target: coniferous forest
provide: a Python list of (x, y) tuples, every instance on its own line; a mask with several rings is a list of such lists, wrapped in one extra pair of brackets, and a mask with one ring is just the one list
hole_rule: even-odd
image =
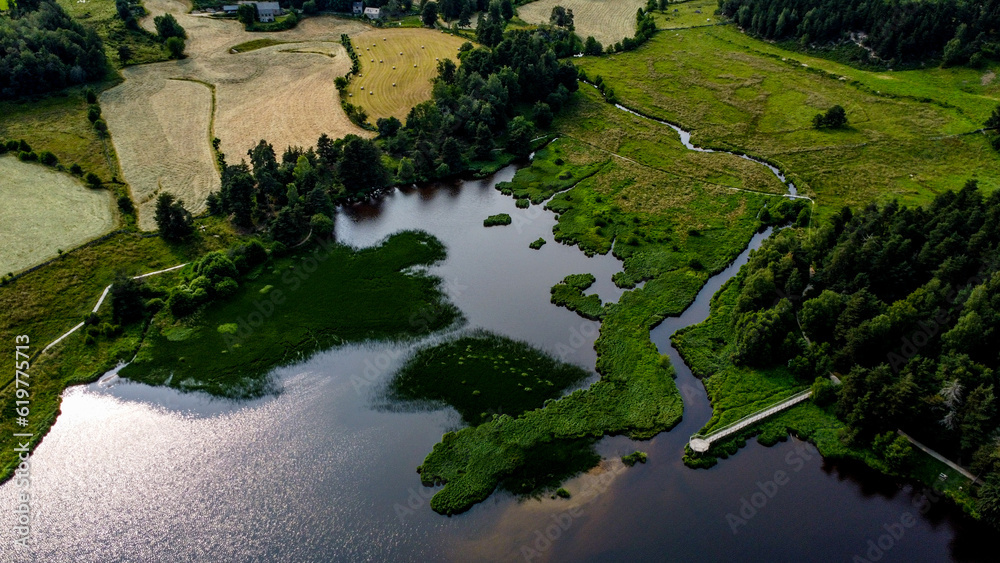
[(720, 10), (746, 31), (756, 36), (773, 40), (796, 40), (804, 45), (836, 43), (853, 39), (869, 50), (876, 60), (890, 65), (911, 63), (940, 58), (945, 65), (982, 64), (984, 59), (1000, 60), (1000, 5), (998, 1), (943, 0), (932, 2), (915, 2), (894, 0), (719, 0)]
[[(817, 402), (831, 405), (848, 427), (844, 440), (861, 446), (892, 441), (899, 428), (968, 465), (991, 484), (982, 490), (980, 512), (990, 521), (1000, 521), (1000, 449), (995, 432), (1000, 419), (996, 397), (1000, 360), (996, 344), (1000, 320), (1000, 192), (984, 196), (971, 181), (959, 192), (946, 192), (924, 208), (908, 208), (892, 202), (880, 207), (873, 204), (854, 214), (846, 207), (809, 238), (787, 231), (764, 244), (740, 274), (739, 296), (731, 315), (735, 363), (760, 368), (785, 364), (806, 381), (817, 378), (814, 386)], [(831, 372), (840, 374), (842, 385), (834, 386), (826, 377)]]

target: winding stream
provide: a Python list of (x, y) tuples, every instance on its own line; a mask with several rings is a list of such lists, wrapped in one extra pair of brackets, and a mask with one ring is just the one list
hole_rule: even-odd
[[(283, 392), (251, 401), (235, 402), (129, 382), (75, 387), (65, 391), (59, 419), (33, 456), (34, 551), (27, 557), (4, 544), (0, 561), (263, 561), (510, 560), (599, 561), (620, 560), (721, 561), (741, 560), (850, 561), (907, 512), (917, 520), (881, 561), (975, 560), (980, 555), (969, 522), (941, 501), (922, 514), (913, 505), (921, 493), (860, 468), (828, 464), (795, 439), (768, 449), (753, 443), (711, 470), (690, 470), (680, 463), (684, 443), (712, 414), (704, 390), (668, 343), (675, 329), (707, 317), (710, 297), (747, 259), (749, 248), (729, 268), (711, 279), (688, 310), (656, 327), (650, 338), (673, 359), (685, 405), (685, 418), (677, 428), (640, 444), (623, 437), (606, 437), (596, 447), (605, 459), (598, 467), (567, 482), (572, 499), (521, 499), (500, 491), (466, 513), (449, 519), (431, 512), (426, 501), (436, 489), (422, 487), (414, 470), (445, 432), (461, 424), (456, 412), (386, 408), (380, 392), (413, 348), (413, 344), (371, 343), (334, 348), (273, 373)], [(592, 370), (598, 324), (549, 303), (549, 288), (569, 273), (592, 272), (599, 279), (592, 289), (608, 302), (623, 294), (610, 280), (622, 264), (610, 255), (592, 257), (552, 241), (553, 215), (537, 206), (522, 211), (493, 187), (515, 173), (508, 167), (490, 179), (399, 190), (380, 200), (342, 210), (337, 219), (337, 238), (355, 246), (368, 246), (397, 230), (422, 227), (447, 245), (449, 258), (431, 268), (467, 319), (461, 330), (483, 328), (523, 340)], [(780, 470), (789, 478), (734, 532), (728, 519)], [(649, 453), (649, 463), (626, 470), (618, 458), (639, 448)], [(483, 229), (482, 219), (505, 211), (515, 219), (510, 227)], [(14, 506), (15, 487), (0, 485), (0, 506)], [(540, 236), (550, 242), (537, 252), (526, 245)], [(754, 235), (749, 247), (756, 248), (769, 234)], [(10, 531), (13, 515), (5, 511), (0, 520)]]

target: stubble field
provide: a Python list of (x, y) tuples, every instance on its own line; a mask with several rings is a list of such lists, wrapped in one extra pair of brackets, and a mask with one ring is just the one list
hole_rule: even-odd
[(394, 116), (403, 121), (413, 106), (430, 99), (432, 87), (431, 81), (437, 74), (437, 61), (449, 58), (458, 64), (458, 49), (465, 39), (429, 29), (403, 28), (405, 29), (373, 30), (351, 37), (361, 62), (361, 74), (353, 79), (348, 89), (350, 102), (363, 108), (373, 123), (379, 118)]
[(594, 36), (602, 45), (607, 46), (635, 34), (637, 9), (645, 7), (646, 2), (642, 0), (539, 0), (517, 8), (519, 17), (526, 22), (534, 24), (547, 24), (553, 7), (560, 6), (573, 11), (576, 34), (585, 39), (589, 36)]

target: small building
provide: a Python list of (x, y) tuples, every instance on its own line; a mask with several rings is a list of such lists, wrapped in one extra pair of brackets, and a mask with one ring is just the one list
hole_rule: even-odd
[(275, 18), (282, 13), (282, 11), (278, 2), (257, 2), (256, 5), (259, 22), (271, 22), (275, 21)]
[(224, 5), (222, 8), (222, 12), (227, 15), (236, 15), (238, 11), (239, 5)]
[(380, 8), (370, 7), (364, 9), (364, 15), (370, 19), (378, 19), (381, 15)]
[[(264, 2), (242, 1), (237, 4), (242, 5), (249, 4), (254, 5), (257, 11), (258, 21), (264, 23), (273, 22), (278, 15), (281, 15), (282, 11), (278, 2)], [(231, 13), (226, 10), (231, 6), (224, 6), (224, 10), (227, 13)]]
[(363, 2), (354, 2), (353, 5), (353, 14), (361, 16), (364, 12), (364, 6)]

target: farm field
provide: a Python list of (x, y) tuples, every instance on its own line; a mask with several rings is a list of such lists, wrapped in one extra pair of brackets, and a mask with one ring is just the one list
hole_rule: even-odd
[(553, 7), (558, 6), (573, 10), (576, 34), (585, 39), (589, 36), (593, 36), (604, 46), (620, 41), (624, 38), (634, 36), (635, 32), (637, 9), (645, 7), (646, 2), (642, 0), (539, 0), (516, 8), (518, 16), (526, 22), (534, 24), (547, 24)]
[[(153, 29), (153, 16), (171, 12), (188, 33), (187, 59), (125, 68), (125, 83), (103, 93), (100, 97), (125, 176), (130, 185), (139, 210), (139, 227), (147, 230), (155, 228), (151, 210), (160, 189), (182, 198), (191, 212), (202, 212), (206, 195), (219, 188), (219, 177), (210, 143), (213, 136), (220, 139), (220, 150), (236, 163), (263, 137), (281, 151), (289, 145), (311, 146), (323, 132), (337, 138), (348, 134), (371, 135), (350, 123), (340, 106), (333, 79), (348, 72), (351, 63), (339, 41), (341, 33), (353, 33), (368, 29), (361, 23), (324, 17), (306, 19), (292, 31), (265, 34), (244, 32), (239, 23), (188, 14), (188, 4), (177, 0), (154, 0), (144, 3), (150, 14), (140, 22), (148, 29)], [(246, 52), (232, 53), (234, 47), (266, 38), (269, 45)]]
[(144, 78), (146, 66), (126, 70), (127, 80), (121, 85), (102, 94), (100, 100), (115, 143), (125, 179), (131, 187), (133, 199), (139, 211), (139, 228), (146, 230), (156, 230), (152, 210), (159, 191), (169, 192), (184, 200), (189, 210), (197, 214), (204, 209), (204, 197), (219, 188), (220, 182), (214, 163), (208, 136), (212, 109), (212, 92), (203, 85), (188, 81)]
[(402, 29), (373, 30), (351, 37), (361, 62), (361, 73), (351, 81), (348, 91), (351, 102), (362, 107), (368, 114), (372, 123), (381, 118), (392, 116), (404, 121), (410, 109), (420, 103), (430, 99), (432, 88), (431, 79), (437, 76), (437, 61), (449, 58), (458, 63), (457, 53), (459, 46), (466, 41), (462, 38), (428, 29), (406, 28)]
[[(829, 61), (798, 59), (796, 55), (748, 38), (729, 26), (661, 32), (635, 52), (580, 60), (579, 64), (591, 78), (601, 75), (623, 104), (690, 129), (694, 144), (742, 151), (767, 159), (787, 171), (802, 193), (815, 197), (824, 210), (896, 198), (905, 203), (920, 203), (947, 189), (958, 189), (968, 178), (976, 178), (988, 192), (1000, 185), (1000, 157), (977, 131), (999, 99), (995, 85), (972, 81), (969, 70), (941, 70), (878, 74), (852, 69)], [(817, 131), (811, 127), (811, 117), (836, 104), (846, 107), (849, 125), (846, 129)], [(967, 83), (966, 93), (953, 87), (960, 78)]]
[(94, 172), (106, 183), (119, 174), (112, 145), (108, 140), (99, 138), (87, 117), (88, 106), (82, 89), (76, 88), (43, 99), (26, 102), (0, 102), (0, 139), (9, 140), (25, 139), (36, 151), (48, 150), (57, 156), (61, 164), (68, 168), (75, 163), (80, 165), (85, 172)]
[(91, 190), (70, 175), (39, 164), (22, 162), (11, 156), (2, 156), (0, 160), (0, 197), (5, 202), (0, 208), (0, 245), (4, 250), (0, 257), (0, 275), (20, 270), (57, 255), (58, 251), (71, 248), (110, 230), (115, 225), (110, 193), (106, 190)]

